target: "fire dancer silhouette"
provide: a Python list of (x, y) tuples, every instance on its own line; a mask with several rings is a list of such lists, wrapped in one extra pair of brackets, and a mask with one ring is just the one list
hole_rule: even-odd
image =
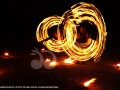
[(82, 43), (88, 42), (87, 41), (89, 37), (90, 37), (85, 27), (80, 27), (79, 31), (77, 33), (77, 41), (78, 41)]

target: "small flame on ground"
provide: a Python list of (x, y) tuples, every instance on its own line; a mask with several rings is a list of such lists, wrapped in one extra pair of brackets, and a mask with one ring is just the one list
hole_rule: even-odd
[(67, 58), (69, 59), (65, 59), (64, 62), (65, 63), (73, 64), (74, 60), (71, 60), (71, 58)]
[(51, 61), (51, 60), (47, 58), (46, 61)]
[(51, 60), (47, 58), (46, 61), (46, 62), (50, 62), (49, 65), (52, 66), (56, 66), (57, 64), (57, 62), (55, 61), (51, 61)]
[(85, 85), (83, 86), (87, 87), (92, 83), (96, 81), (97, 78), (93, 78), (91, 79), (83, 84)]
[(52, 61), (50, 64), (50, 66), (56, 66), (57, 64), (57, 62), (56, 61)]
[(6, 52), (5, 51), (4, 56), (9, 56), (9, 54), (10, 53)]

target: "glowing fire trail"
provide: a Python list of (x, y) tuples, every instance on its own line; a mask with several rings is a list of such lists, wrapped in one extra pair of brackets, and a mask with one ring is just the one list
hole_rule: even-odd
[[(65, 19), (59, 16), (52, 16), (50, 17), (49, 17), (45, 19), (39, 24), (37, 28), (36, 35), (38, 42), (40, 42), (48, 38), (50, 38), (48, 35), (48, 29), (49, 29), (54, 26), (57, 25), (57, 26), (62, 23), (62, 20)], [(57, 32), (58, 36), (58, 40), (57, 40), (53, 38), (48, 40), (49, 41), (44, 41), (43, 44), (50, 50), (56, 52), (62, 52), (63, 51), (62, 47), (66, 47), (66, 49), (69, 48), (73, 43), (74, 45), (75, 40), (76, 40), (73, 33), (69, 33), (69, 38), (66, 38), (62, 40), (59, 40), (60, 34), (59, 27), (57, 31), (58, 33)], [(74, 30), (70, 29), (68, 30), (67, 28), (67, 32), (71, 32)], [(76, 26), (70, 26), (69, 27), (73, 28)]]
[[(43, 41), (43, 43), (48, 49), (53, 51), (56, 52), (60, 52), (64, 51), (72, 58), (76, 60), (83, 61), (89, 60), (90, 58), (94, 58), (94, 62), (98, 61), (103, 52), (105, 48), (106, 38), (107, 33), (106, 31), (106, 27), (103, 16), (102, 15), (100, 11), (92, 4), (87, 3), (83, 2), (81, 2), (72, 6), (70, 10), (66, 11), (62, 16), (63, 17), (57, 16), (52, 16), (45, 19), (39, 24), (37, 28), (36, 35), (38, 42), (39, 42)], [(78, 24), (79, 26), (85, 21), (87, 21), (89, 24), (94, 25), (97, 27), (97, 36), (96, 40), (91, 39), (93, 38), (88, 38), (87, 42), (83, 43), (80, 43), (76, 41), (77, 33), (77, 28)], [(58, 25), (56, 26), (58, 26), (57, 30), (58, 38), (57, 40), (53, 38), (46, 41), (44, 41), (44, 40), (51, 37), (48, 36), (48, 29), (49, 29), (54, 26)], [(63, 37), (61, 40), (60, 35), (64, 35), (61, 37)], [(61, 25), (63, 25), (62, 30), (61, 28), (60, 29)], [(61, 32), (62, 31), (62, 34)]]
[(98, 60), (102, 53), (105, 47), (106, 37), (106, 26), (103, 18), (102, 15), (98, 9), (92, 4), (81, 2), (83, 3), (78, 3), (72, 6), (71, 8), (72, 9), (67, 11), (63, 14), (62, 18), (63, 17), (66, 19), (64, 21), (65, 25), (65, 26), (69, 26), (72, 24), (69, 24), (68, 20), (70, 20), (72, 22), (77, 22), (75, 23), (74, 23), (76, 27), (82, 23), (82, 22), (87, 21), (94, 24), (97, 28), (98, 32), (97, 38), (96, 40), (92, 40), (91, 38), (88, 39), (86, 43), (81, 43), (75, 42), (75, 44), (74, 44), (68, 49), (64, 51), (71, 57), (75, 59), (80, 61), (84, 61), (88, 60), (93, 57), (95, 62)]

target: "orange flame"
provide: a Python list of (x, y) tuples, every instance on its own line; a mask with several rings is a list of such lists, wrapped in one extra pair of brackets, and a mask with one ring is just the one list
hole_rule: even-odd
[(74, 60), (71, 60), (71, 58), (67, 58), (69, 59), (65, 59), (64, 62), (65, 63), (73, 64)]
[(51, 61), (51, 60), (47, 58), (46, 61), (46, 62), (50, 62), (49, 65), (52, 66), (56, 66), (57, 64), (57, 62), (55, 61)]
[(84, 83), (84, 86), (87, 87), (92, 83), (96, 81), (97, 78), (92, 78), (92, 79)]

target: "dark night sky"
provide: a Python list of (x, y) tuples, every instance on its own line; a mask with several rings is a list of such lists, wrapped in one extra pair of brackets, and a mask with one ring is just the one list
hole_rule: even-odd
[(120, 6), (118, 0), (114, 0), (114, 3), (113, 0), (109, 0), (109, 2), (108, 2), (104, 0), (1, 0), (0, 3), (0, 20), (1, 24), (0, 33), (0, 39), (2, 42), (7, 41), (5, 42), (9, 41), (8, 42), (12, 40), (14, 41), (18, 41), (18, 42), (25, 39), (28, 40), (29, 40), (34, 37), (35, 37), (37, 25), (45, 18), (49, 16), (55, 15), (59, 15), (61, 16), (66, 10), (70, 9), (70, 7), (76, 3), (81, 2), (89, 2), (94, 4), (101, 12), (105, 20), (107, 29), (107, 32), (111, 32), (116, 33), (114, 32), (119, 32), (119, 23), (116, 22), (118, 22), (120, 18), (118, 17), (120, 16), (119, 11), (120, 13), (119, 6)]

